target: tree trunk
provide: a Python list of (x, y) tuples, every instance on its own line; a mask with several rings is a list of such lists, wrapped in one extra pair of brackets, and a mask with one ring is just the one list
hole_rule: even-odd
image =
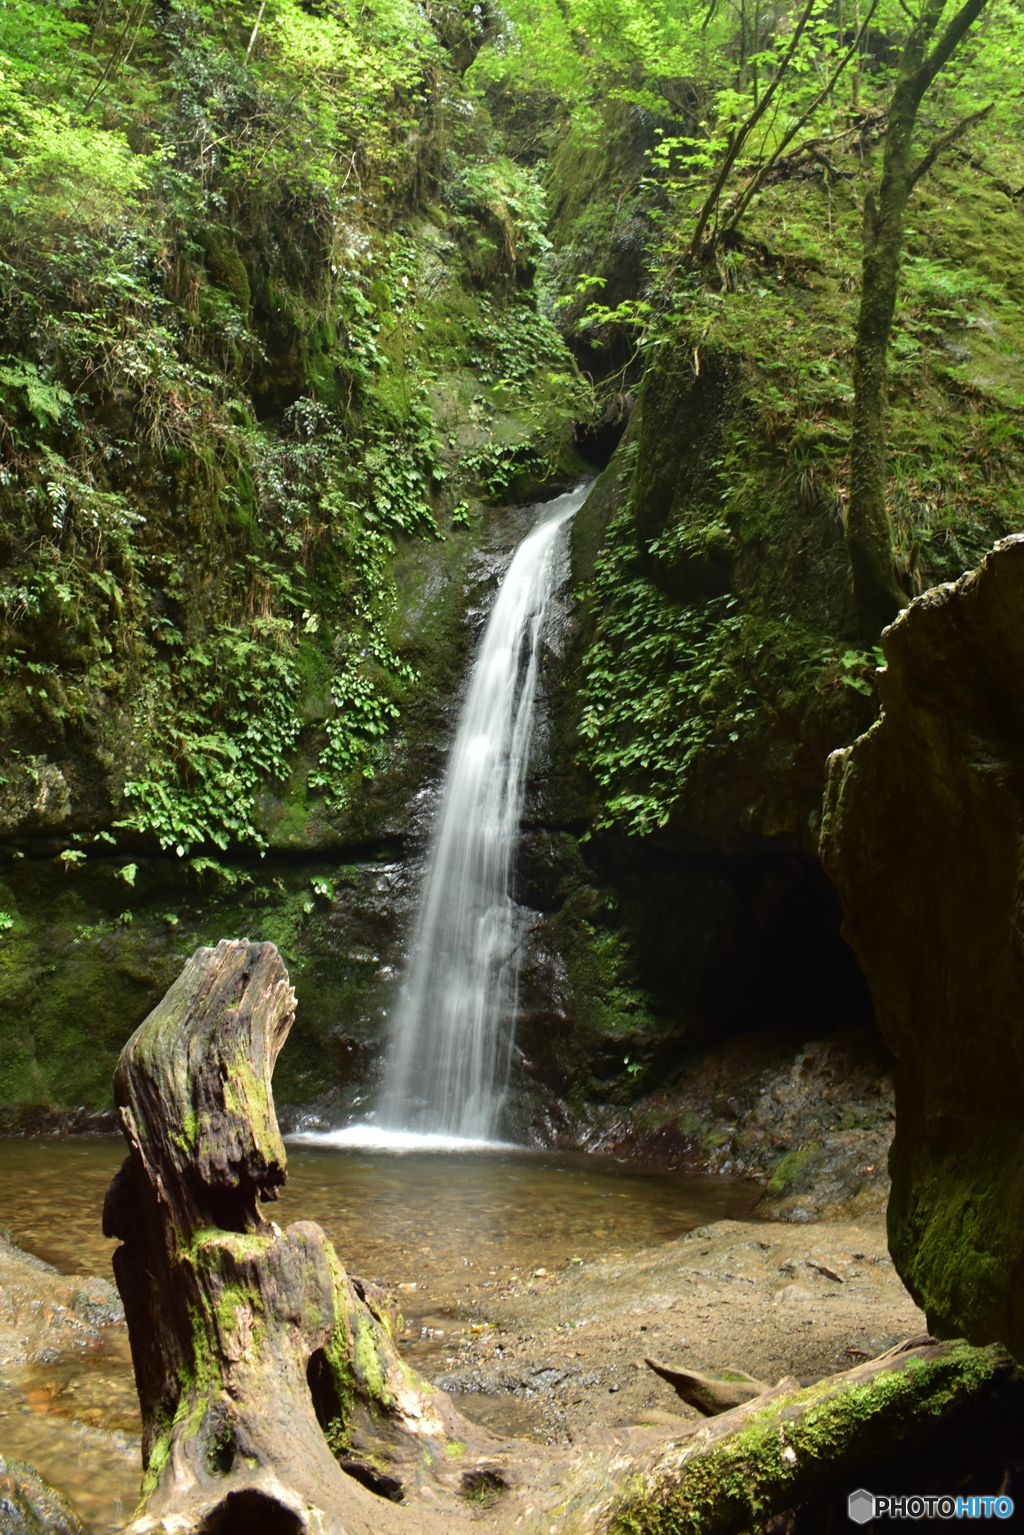
[(500, 1451), (499, 1443), (461, 1418), (443, 1392), (433, 1390), (400, 1361), (392, 1340), (393, 1319), (381, 1291), (346, 1275), (322, 1229), (307, 1221), (282, 1230), (262, 1217), (257, 1202), (274, 1199), (285, 1178), (285, 1153), (277, 1125), (270, 1083), (274, 1062), (292, 1022), (296, 1000), (274, 945), (224, 940), (216, 949), (197, 949), (172, 988), (123, 1048), (115, 1076), (115, 1093), (130, 1154), (109, 1186), (103, 1230), (123, 1241), (112, 1262), (126, 1312), (143, 1420), (144, 1496), (130, 1531), (199, 1535), (389, 1532), (393, 1500), (424, 1493), (436, 1508), (458, 1508), (459, 1472), (450, 1448)]
[[(953, 16), (930, 52), (925, 55), (945, 8), (945, 0), (927, 0), (905, 43), (898, 78), (889, 107), (878, 201), (871, 197), (866, 202), (861, 300), (856, 331), (853, 377), (855, 395), (851, 436), (851, 480), (846, 529), (854, 592), (865, 641), (872, 642), (910, 600), (898, 583), (894, 561), (893, 532), (886, 504), (886, 448), (884, 423), (887, 350), (896, 301), (906, 205), (913, 187), (935, 159), (934, 151), (915, 167), (912, 162), (912, 140), (920, 103), (939, 70), (946, 64), (983, 8), (987, 0), (968, 0)], [(944, 147), (976, 118), (970, 118), (940, 142)]]

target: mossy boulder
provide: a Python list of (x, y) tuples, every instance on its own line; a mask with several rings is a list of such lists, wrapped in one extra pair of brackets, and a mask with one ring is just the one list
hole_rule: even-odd
[(870, 983), (881, 1030), (896, 1056), (897, 1131), (891, 1157), (890, 1246), (899, 1271), (936, 1332), (962, 1334), (978, 1344), (998, 1340), (1024, 1358), (1024, 1158), (1024, 915), (1019, 874), (1024, 856), (1021, 719), (1024, 714), (1024, 536), (999, 542), (975, 572), (917, 598), (883, 637), (887, 667), (879, 675), (883, 716), (854, 746), (832, 757), (821, 855), (847, 910), (844, 930)]

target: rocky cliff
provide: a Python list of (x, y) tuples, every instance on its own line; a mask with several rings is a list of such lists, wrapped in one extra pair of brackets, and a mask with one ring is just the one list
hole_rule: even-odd
[(1024, 1270), (1024, 1162), (1024, 913), (1020, 880), (1024, 846), (1024, 536), (999, 542), (975, 571), (918, 597), (884, 635), (885, 668), (879, 675), (882, 716), (855, 744), (832, 757), (821, 846), (825, 866), (843, 898), (846, 934), (871, 985), (880, 1028), (896, 1056), (897, 1129), (891, 1157), (890, 1246), (897, 1268), (937, 1332), (983, 1342), (999, 1339), (1019, 1355), (1024, 1348), (1021, 1287)]
[[(868, 111), (841, 130), (827, 158), (780, 163), (721, 262), (683, 273), (674, 263), (691, 209), (658, 145), (700, 128), (703, 84), (629, 74), (566, 31), (553, 53), (520, 8), (387, 0), (360, 10), (276, 0), (255, 30), (236, 5), (145, 7), (134, 49), (122, 59), (117, 6), (51, 11), (40, 36), (4, 12), (0, 45), (11, 61), (8, 152), (20, 175), (1, 213), (11, 267), (0, 295), (3, 586), (0, 590), (0, 1123), (104, 1109), (115, 1052), (195, 946), (236, 932), (280, 944), (300, 994), (298, 1023), (278, 1069), (281, 1102), (332, 1119), (371, 1089), (430, 810), (472, 644), (525, 515), (515, 504), (608, 465), (577, 525), (519, 871), (519, 896), (534, 914), (518, 1055), (524, 1132), (575, 1139), (674, 1104), (698, 1053), (771, 1029), (785, 1080), (797, 1052), (841, 1025), (870, 1030), (870, 998), (839, 934), (839, 908), (815, 853), (826, 758), (875, 718), (874, 656), (857, 639), (843, 533), (850, 395), (848, 353), (858, 299), (863, 197), (877, 168), (880, 119)], [(973, 565), (994, 539), (1021, 526), (1020, 301), (1024, 286), (1020, 145), (991, 118), (984, 147), (967, 140), (916, 191), (891, 362), (889, 417), (898, 556), (908, 595)], [(680, 1103), (671, 1136), (695, 1113), (711, 1135), (701, 1095)], [(52, 152), (55, 123), (75, 174)]]

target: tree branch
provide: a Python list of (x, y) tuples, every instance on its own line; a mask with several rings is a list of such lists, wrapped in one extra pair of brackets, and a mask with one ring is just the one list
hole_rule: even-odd
[(788, 146), (821, 104), (830, 95), (847, 64), (856, 51), (877, 7), (878, 0), (872, 0), (868, 13), (858, 30), (851, 46), (839, 63), (829, 80), (804, 113), (783, 138), (773, 154), (754, 176), (748, 186), (740, 195), (739, 200), (728, 220), (727, 227), (731, 229), (735, 227), (758, 191), (772, 168), (778, 161)]
[[(948, 24), (943, 34), (917, 72), (918, 78), (924, 80), (920, 87), (922, 95), (956, 50), (965, 35), (986, 5), (987, 0), (965, 0), (964, 4)], [(937, 25), (937, 14), (931, 26)]]
[(255, 44), (265, 10), (266, 0), (262, 0), (259, 9), (249, 40), (244, 59), (248, 60)]
[(803, 32), (818, 0), (807, 0), (783, 58), (770, 85), (758, 104), (736, 134), (713, 186), (700, 211), (690, 244), (689, 257), (695, 259), (699, 251), (707, 225), (718, 202), (722, 190), (746, 140), (770, 104), (791, 62)]
[(912, 188), (930, 170), (940, 155), (967, 132), (972, 127), (985, 118), (994, 109), (994, 101), (958, 123), (937, 141), (911, 172), (910, 183)]

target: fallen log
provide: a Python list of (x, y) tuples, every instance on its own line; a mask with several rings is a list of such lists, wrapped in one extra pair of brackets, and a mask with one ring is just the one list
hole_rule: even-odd
[[(854, 1490), (873, 1467), (895, 1452), (904, 1459), (936, 1437), (955, 1446), (969, 1425), (1011, 1447), (1019, 1443), (1024, 1408), (1022, 1371), (998, 1344), (979, 1350), (960, 1340), (945, 1342), (923, 1336), (906, 1341), (875, 1359), (798, 1391), (786, 1381), (637, 1460), (622, 1494), (604, 1507), (592, 1528), (630, 1535), (727, 1535), (763, 1528), (770, 1517)], [(941, 1491), (959, 1491), (957, 1480), (976, 1468), (939, 1451), (948, 1480)], [(919, 1491), (907, 1481), (897, 1489), (905, 1493)]]
[(103, 1231), (122, 1240), (112, 1262), (128, 1325), (143, 1421), (144, 1481), (131, 1535), (303, 1535), (354, 1535), (409, 1527), (391, 1522), (388, 1511), (399, 1498), (423, 1494), (433, 1506), (457, 1505), (460, 1467), (452, 1462), (453, 1444), (463, 1465), (467, 1447), (500, 1457), (501, 1444), (463, 1420), (448, 1400), (401, 1363), (393, 1342), (393, 1319), (382, 1292), (346, 1275), (325, 1233), (310, 1221), (281, 1230), (259, 1210), (286, 1179), (286, 1159), (270, 1093), (272, 1068), (294, 1016), (294, 994), (274, 945), (228, 940), (194, 954), (168, 993), (126, 1044), (115, 1072), (115, 1093), (129, 1154), (107, 1191)]

